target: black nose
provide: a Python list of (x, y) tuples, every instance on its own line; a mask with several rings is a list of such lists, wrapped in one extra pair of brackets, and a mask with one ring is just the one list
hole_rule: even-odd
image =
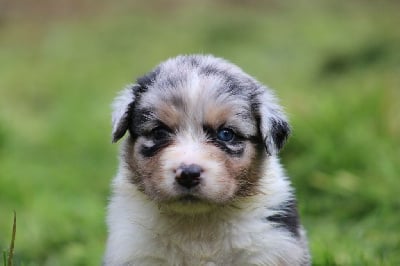
[(178, 168), (176, 172), (176, 180), (178, 184), (186, 188), (192, 188), (196, 186), (200, 183), (200, 177), (201, 173), (203, 170), (200, 166), (195, 164), (190, 164), (192, 165), (183, 165)]

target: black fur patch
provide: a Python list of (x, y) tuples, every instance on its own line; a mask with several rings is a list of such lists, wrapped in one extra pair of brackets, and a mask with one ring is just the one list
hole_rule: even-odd
[(131, 122), (129, 128), (129, 132), (133, 138), (135, 138), (143, 133), (142, 124), (152, 119), (153, 113), (151, 109), (150, 108), (146, 108), (140, 109), (135, 108), (133, 112), (132, 113)]
[(156, 79), (160, 72), (160, 70), (161, 69), (157, 68), (152, 71), (142, 76), (137, 79), (137, 84), (139, 84), (139, 86), (145, 89), (146, 89), (154, 83)]
[(271, 135), (274, 143), (278, 151), (282, 149), (284, 145), (290, 134), (290, 129), (289, 125), (286, 121), (280, 120), (278, 121), (274, 119), (271, 119)]
[(273, 222), (277, 226), (285, 229), (291, 233), (296, 237), (299, 237), (299, 217), (297, 209), (297, 204), (295, 200), (292, 200), (283, 205), (282, 208), (278, 210), (283, 212), (270, 216), (266, 218), (268, 221)]
[(170, 140), (164, 140), (162, 141), (157, 142), (152, 146), (150, 147), (142, 146), (140, 150), (141, 155), (148, 158), (151, 157), (155, 156), (159, 151), (168, 146), (173, 142)]
[(126, 132), (131, 126), (132, 121), (131, 120), (134, 107), (137, 102), (137, 100), (140, 96), (140, 95), (143, 91), (145, 89), (138, 85), (135, 85), (131, 87), (133, 98), (132, 96), (132, 101), (128, 106), (122, 119), (119, 123), (118, 127), (114, 133), (112, 142), (114, 143), (116, 142), (124, 136)]
[(115, 143), (122, 138), (125, 134), (129, 127), (129, 119), (131, 111), (129, 110), (131, 109), (130, 106), (132, 105), (129, 105), (125, 115), (124, 116), (121, 121), (120, 121), (116, 130), (113, 134), (112, 138), (112, 142)]

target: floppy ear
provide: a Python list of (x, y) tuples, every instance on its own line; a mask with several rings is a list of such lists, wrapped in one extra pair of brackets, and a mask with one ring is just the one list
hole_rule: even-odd
[(266, 88), (262, 86), (263, 91), (256, 96), (257, 100), (258, 117), (259, 129), (268, 155), (272, 155), (277, 154), (281, 150), (284, 145), (290, 134), (290, 127), (286, 117), (281, 107), (272, 93)]
[(130, 84), (123, 89), (118, 95), (115, 99), (112, 105), (113, 112), (112, 113), (112, 142), (114, 143), (123, 137), (128, 129), (131, 115), (131, 110), (136, 97), (135, 92), (139, 86), (135, 84)]

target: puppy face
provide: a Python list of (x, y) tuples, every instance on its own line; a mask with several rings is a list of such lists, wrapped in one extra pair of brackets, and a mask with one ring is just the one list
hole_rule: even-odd
[(203, 210), (214, 206), (226, 204), (236, 199), (257, 193), (257, 182), (264, 172), (263, 164), (269, 156), (273, 156), (282, 146), (289, 133), (289, 128), (285, 118), (269, 91), (237, 67), (223, 60), (209, 56), (181, 56), (162, 63), (154, 70), (123, 91), (114, 103), (113, 124), (113, 140), (117, 141), (129, 130), (129, 137), (124, 143), (122, 158), (129, 173), (129, 180), (152, 199), (163, 205), (180, 212)]

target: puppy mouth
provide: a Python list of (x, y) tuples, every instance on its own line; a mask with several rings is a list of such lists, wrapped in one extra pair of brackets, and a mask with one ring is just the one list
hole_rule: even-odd
[(214, 208), (216, 206), (209, 201), (196, 195), (190, 194), (186, 194), (178, 197), (163, 206), (165, 206), (165, 210), (187, 215), (194, 215), (208, 212)]
[(169, 201), (168, 203), (172, 204), (176, 204), (182, 206), (193, 206), (193, 207), (201, 205), (213, 205), (211, 204), (213, 203), (206, 199), (201, 197), (200, 195), (190, 194), (183, 194), (185, 195), (181, 195)]
[(177, 201), (183, 203), (197, 203), (202, 202), (204, 201), (199, 198), (199, 197), (192, 195), (185, 195), (183, 196), (178, 198)]

